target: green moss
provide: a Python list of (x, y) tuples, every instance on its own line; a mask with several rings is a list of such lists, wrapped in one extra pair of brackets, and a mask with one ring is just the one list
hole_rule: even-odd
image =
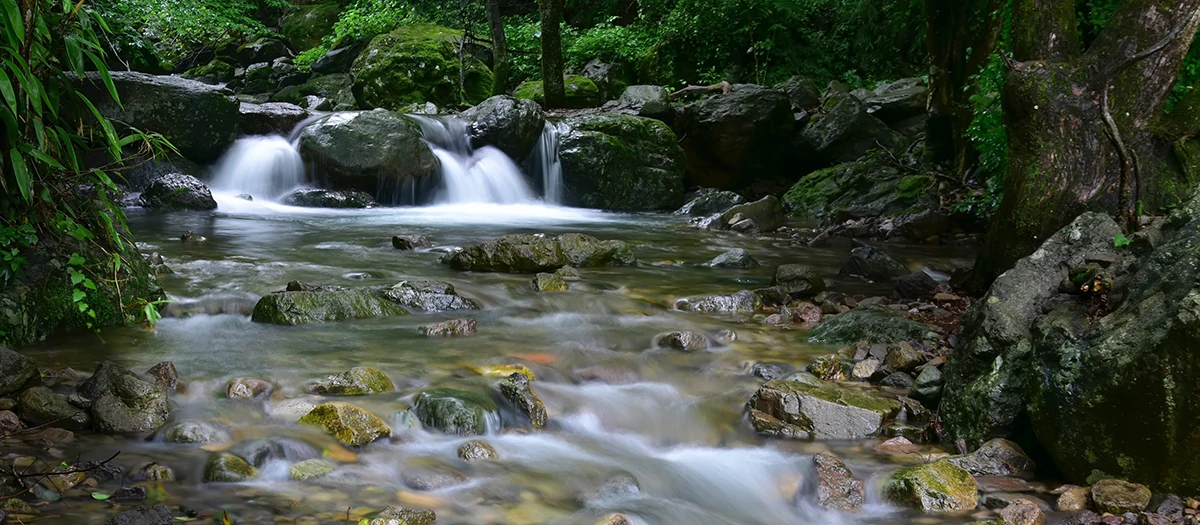
[(241, 482), (256, 478), (260, 472), (244, 459), (233, 454), (221, 452), (213, 455), (206, 464), (203, 476), (204, 482)]
[(884, 492), (887, 499), (895, 503), (920, 509), (929, 512), (959, 512), (973, 510), (977, 504), (977, 485), (971, 474), (962, 468), (945, 461), (938, 461), (901, 469), (892, 474), (885, 485)]
[(362, 107), (397, 109), (407, 104), (432, 102), (439, 106), (455, 106), (463, 102), (475, 105), (490, 96), (492, 74), (486, 65), (468, 54), (463, 65), (464, 81), (460, 95), (460, 69), (457, 47), (461, 32), (430, 24), (412, 24), (375, 38), (355, 61), (352, 70), (355, 81), (353, 87), (355, 97)]
[(498, 408), (491, 398), (479, 393), (450, 389), (430, 389), (417, 394), (413, 411), (424, 425), (448, 434), (463, 435), (481, 435), (486, 433), (489, 416), (498, 414)]
[(395, 389), (393, 382), (380, 370), (369, 367), (355, 367), (346, 372), (328, 377), (313, 385), (312, 391), (319, 394), (348, 396), (363, 395), (390, 392)]
[(294, 51), (301, 52), (319, 45), (323, 37), (331, 32), (338, 19), (341, 9), (337, 4), (319, 4), (304, 6), (298, 6), (296, 12), (285, 17), (281, 21), (280, 32), (286, 39)]
[[(598, 106), (600, 102), (599, 89), (591, 79), (578, 75), (566, 75), (564, 79), (564, 84), (567, 108), (589, 108)], [(519, 85), (514, 93), (514, 98), (533, 100), (544, 105), (544, 90), (542, 81), (528, 81)]]
[(321, 427), (345, 444), (351, 446), (362, 446), (391, 434), (391, 428), (381, 419), (361, 408), (346, 402), (329, 402), (317, 406), (299, 420), (300, 423), (313, 425)]
[(306, 323), (375, 318), (408, 315), (407, 311), (366, 291), (352, 290), (338, 290), (336, 291), (299, 291), (268, 294), (259, 300), (255, 307), (252, 317), (252, 322), (288, 325), (297, 325)]
[(223, 60), (218, 58), (211, 61), (207, 64), (193, 68), (182, 74), (184, 78), (206, 81), (212, 83), (222, 83), (232, 81), (234, 78), (235, 70), (234, 66)]

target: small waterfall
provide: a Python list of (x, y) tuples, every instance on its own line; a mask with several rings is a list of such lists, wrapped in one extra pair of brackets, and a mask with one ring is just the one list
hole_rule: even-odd
[(544, 201), (549, 204), (562, 204), (562, 176), (561, 163), (559, 155), (559, 139), (556, 126), (547, 121), (538, 142), (533, 151), (533, 158), (530, 163), (532, 168), (537, 170), (541, 178), (544, 197)]
[(424, 135), (440, 162), (444, 194), (442, 201), (449, 204), (483, 203), (502, 204), (513, 204), (528, 203), (536, 199), (519, 167), (506, 155), (495, 147), (487, 146), (475, 150), (471, 146), (465, 122), (453, 118), (439, 119), (416, 115), (407, 115), (421, 126)]
[(211, 186), (213, 190), (235, 194), (248, 194), (256, 199), (276, 200), (297, 188), (308, 185), (308, 180), (304, 164), (298, 152), (299, 137), (304, 128), (316, 121), (326, 118), (330, 115), (314, 115), (297, 124), (286, 139), (279, 135), (253, 136), (239, 138), (218, 162)]

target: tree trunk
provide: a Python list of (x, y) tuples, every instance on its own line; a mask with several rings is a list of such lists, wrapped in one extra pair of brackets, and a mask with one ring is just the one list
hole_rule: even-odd
[(1004, 0), (963, 0), (952, 2), (941, 0), (925, 0), (928, 50), (931, 58), (930, 77), (930, 116), (927, 122), (927, 142), (936, 162), (950, 164), (956, 174), (972, 168), (978, 154), (966, 135), (973, 120), (974, 115), (970, 100), (975, 93), (968, 79), (984, 70), (997, 42), (1002, 25), (1001, 10)]
[(1086, 210), (1107, 212), (1129, 221), (1142, 199), (1154, 207), (1183, 197), (1187, 187), (1182, 172), (1163, 161), (1164, 152), (1171, 151), (1166, 138), (1156, 134), (1165, 103), (1200, 22), (1200, 0), (1125, 0), (1089, 50), (1071, 59), (1071, 47), (1062, 42), (1075, 41), (1075, 35), (1064, 35), (1065, 41), (1015, 29), (1015, 24), (1029, 20), (1016, 11), (1019, 4), (1038, 4), (1042, 9), (1036, 26), (1055, 33), (1074, 27), (1073, 11), (1055, 8), (1074, 1), (1019, 0), (1014, 6), (1014, 49), (1047, 54), (1051, 57), (1020, 56), (1027, 61), (1014, 64), (1006, 79), (1003, 106), (1009, 144), (1005, 193), (984, 248), (976, 263), (974, 284), (982, 286), (1013, 265), (1020, 258), (1032, 253), (1045, 239)]
[(564, 74), (562, 56), (560, 25), (562, 18), (562, 0), (539, 0), (541, 20), (541, 34), (543, 90), (545, 99), (544, 103), (547, 109), (564, 107), (566, 102), (565, 97)]
[(488, 21), (493, 45), (493, 82), (492, 95), (498, 95), (506, 93), (508, 89), (509, 65), (506, 38), (501, 11), (500, 12), (499, 0), (487, 0), (486, 5)]

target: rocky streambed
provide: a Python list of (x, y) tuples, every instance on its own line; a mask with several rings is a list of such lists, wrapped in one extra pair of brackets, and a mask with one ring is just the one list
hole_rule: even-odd
[(528, 205), (308, 211), (248, 202), (213, 212), (131, 215), (130, 223), (173, 300), (156, 330), (130, 328), (64, 336), (1, 357), (0, 428), (3, 444), (0, 512), (14, 523), (168, 523), (191, 520), (242, 523), (633, 523), (637, 524), (956, 523), (994, 518), (1009, 523), (1193, 520), (1196, 502), (1152, 494), (1143, 487), (1110, 480), (1079, 488), (1057, 482), (1014, 442), (992, 439), (967, 453), (934, 445), (948, 339), (967, 304), (938, 281), (969, 258), (970, 251), (904, 245), (799, 247), (786, 235), (759, 236), (693, 228), (684, 216), (615, 214)]

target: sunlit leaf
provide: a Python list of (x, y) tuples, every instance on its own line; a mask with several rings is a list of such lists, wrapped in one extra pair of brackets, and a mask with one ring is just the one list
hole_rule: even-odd
[(103, 501), (108, 500), (111, 496), (107, 494), (97, 492), (91, 494), (92, 498), (96, 500)]

